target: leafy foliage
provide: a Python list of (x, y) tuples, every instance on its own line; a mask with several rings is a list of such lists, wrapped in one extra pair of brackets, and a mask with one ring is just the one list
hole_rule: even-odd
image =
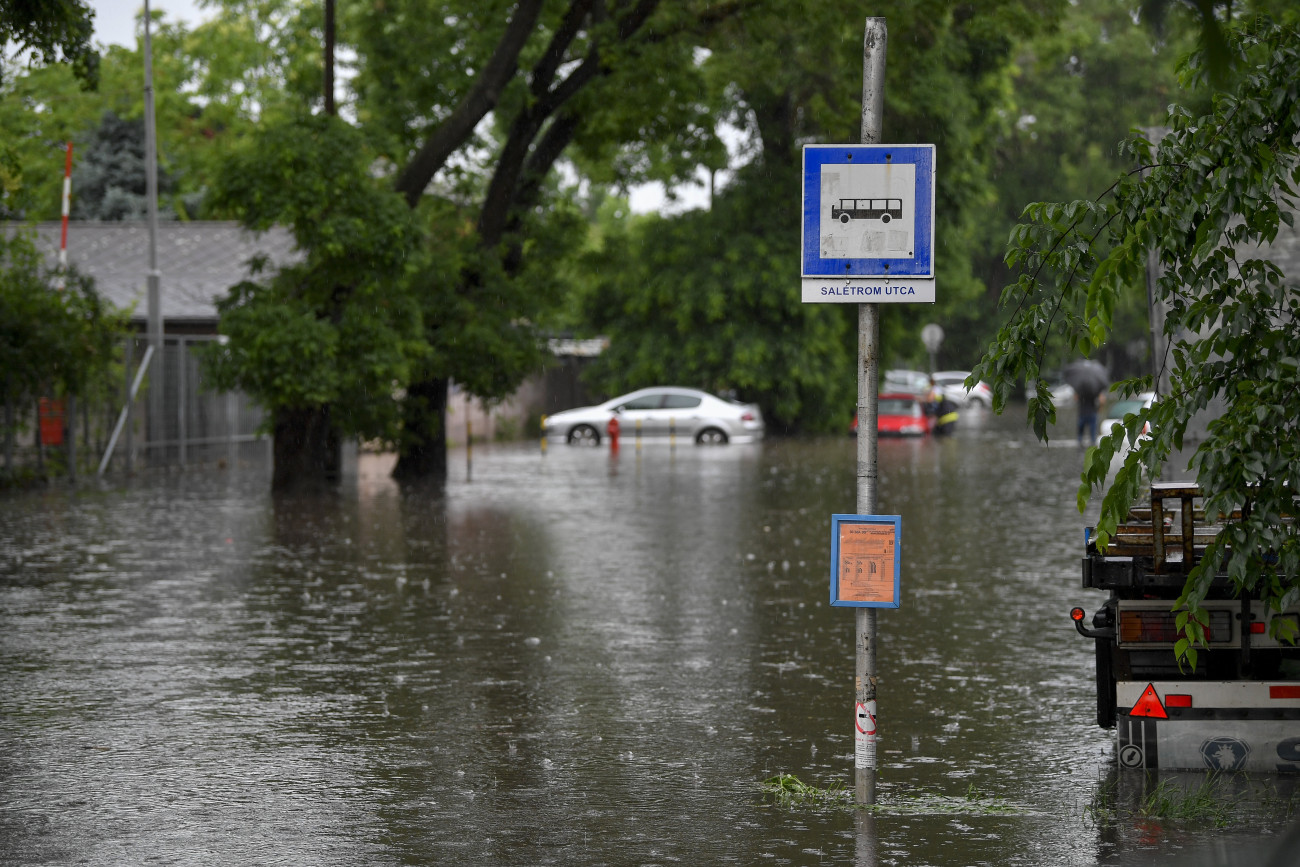
[(626, 231), (615, 225), (587, 266), (598, 275), (582, 296), (582, 318), (594, 329), (611, 337), (611, 346), (595, 363), (590, 375), (605, 391), (614, 392), (659, 383), (691, 385), (717, 392), (734, 391), (742, 399), (758, 401), (773, 428), (826, 432), (847, 430), (854, 401), (852, 369), (856, 351), (855, 309), (803, 304), (791, 274), (791, 239), (797, 238), (799, 212), (782, 200), (786, 184), (749, 183), (746, 177), (718, 196), (711, 211), (693, 211), (671, 219), (652, 217)]
[[(735, 175), (707, 212), (695, 212), (606, 232), (589, 264), (597, 274), (581, 296), (580, 329), (609, 335), (612, 346), (591, 373), (609, 390), (666, 380), (736, 391), (760, 403), (771, 422), (788, 430), (843, 431), (854, 407), (855, 311), (800, 304), (798, 289), (798, 166), (804, 141), (858, 141), (861, 121), (862, 22), (832, 6), (806, 7), (793, 17), (788, 3), (766, 0), (723, 22), (709, 38), (701, 75), (710, 88), (700, 99), (743, 132), (747, 168)], [(949, 325), (952, 352), (974, 351), (970, 324), (978, 321), (984, 288), (971, 267), (993, 195), (992, 144), (1005, 127), (1017, 46), (1054, 26), (1065, 4), (988, 1), (972, 4), (886, 4), (872, 12), (887, 18), (889, 30), (885, 140), (936, 142), (940, 155), (936, 211), (940, 300), (937, 306), (892, 305), (882, 313), (883, 358), (906, 358), (923, 351), (916, 332), (935, 317)]]
[[(1219, 401), (1224, 408), (1190, 458), (1209, 514), (1241, 515), (1230, 520), (1189, 576), (1179, 603), (1188, 638), (1176, 650), (1195, 663), (1195, 645), (1204, 641), (1202, 600), (1221, 565), (1239, 591), (1264, 600), (1276, 612), (1300, 600), (1300, 531), (1291, 518), (1297, 511), (1295, 480), (1300, 477), (1300, 319), (1300, 291), (1271, 258), (1268, 246), (1283, 233), (1294, 237), (1296, 183), (1300, 174), (1300, 86), (1293, 73), (1300, 61), (1300, 27), (1260, 21), (1227, 37), (1242, 74), (1234, 92), (1215, 95), (1210, 113), (1200, 116), (1175, 105), (1170, 112), (1171, 132), (1156, 146), (1141, 137), (1125, 146), (1142, 168), (1120, 178), (1102, 200), (1031, 204), (1012, 236), (1007, 259), (1021, 274), (1002, 294), (1010, 316), (975, 372), (994, 385), (995, 406), (1002, 408), (1018, 379), (1036, 379), (1048, 347), (1057, 341), (1085, 355), (1106, 341), (1122, 296), (1144, 284), (1150, 250), (1163, 269), (1153, 291), (1167, 309), (1164, 329), (1171, 351), (1157, 362), (1168, 372), (1171, 393), (1134, 415), (1088, 452), (1079, 493), (1081, 511), (1094, 490), (1105, 490), (1097, 526), (1099, 546), (1106, 544), (1136, 498), (1144, 478), (1157, 476), (1166, 460), (1181, 448), (1193, 417)], [(1054, 412), (1041, 379), (1027, 410), (1036, 433), (1043, 439)], [(1142, 376), (1120, 384), (1129, 393), (1152, 388), (1153, 376)], [(1107, 486), (1112, 462), (1126, 442), (1132, 446)], [(1191, 82), (1204, 73), (1195, 57), (1185, 71)]]
[[(91, 44), (94, 13), (84, 0), (0, 0), (0, 52), (4, 52), (13, 42), (19, 51), (31, 52), (28, 63), (38, 65), (67, 64), (87, 86), (93, 88), (97, 81), (98, 56)], [(0, 79), (5, 72), (5, 57), (0, 53)]]
[(543, 367), (547, 358), (541, 327), (568, 287), (562, 265), (583, 239), (587, 228), (580, 214), (566, 198), (556, 195), (542, 214), (530, 215), (518, 231), (526, 239), (516, 268), (507, 268), (498, 250), (484, 248), (473, 230), (475, 208), (457, 206), (446, 200), (424, 204), (419, 213), (423, 238), (420, 265), (411, 282), (426, 325), (425, 339), (429, 349), (418, 370), (424, 376), (450, 377), (479, 399), (492, 400), (508, 397), (525, 377)]
[[(1072, 201), (1105, 188), (1113, 178), (1130, 167), (1129, 156), (1120, 152), (1120, 142), (1134, 129), (1161, 125), (1168, 106), (1179, 90), (1174, 59), (1190, 49), (1192, 35), (1185, 16), (1171, 9), (1161, 40), (1144, 21), (1135, 21), (1129, 0), (1082, 0), (1069, 6), (1059, 29), (1037, 35), (1018, 47), (1007, 122), (994, 139), (992, 178), (996, 196), (978, 227), (972, 269), (989, 290), (982, 303), (967, 306), (964, 311), (965, 332), (944, 343), (963, 359), (977, 358), (998, 326), (996, 294), (1011, 278), (1003, 259), (1009, 232), (1017, 224), (1026, 201)], [(1148, 314), (1144, 297), (1130, 294), (1119, 300), (1104, 362), (1115, 372), (1126, 374), (1146, 367)], [(1073, 356), (1063, 348), (1059, 357), (1045, 357), (1043, 366), (1054, 369)]]
[(54, 288), (54, 274), (44, 267), (42, 257), (29, 236), (21, 233), (0, 236), (0, 372), (0, 386), (6, 398), (21, 408), (44, 396), (82, 395), (106, 374), (116, 357), (116, 342), (125, 330), (125, 316), (109, 308), (95, 292), (91, 278), (73, 271), (66, 276), (66, 286), (61, 292)]
[[(105, 113), (99, 127), (88, 136), (84, 152), (74, 165), (71, 187), (77, 191), (71, 213), (72, 219), (89, 220), (144, 220), (148, 214), (147, 181), (145, 162), (145, 138), (143, 120), (124, 121), (111, 111)], [(159, 198), (165, 197), (174, 189), (173, 179), (161, 166), (157, 176)], [(159, 218), (174, 219), (176, 215), (167, 205), (165, 199), (159, 206)]]
[(306, 259), (299, 265), (283, 268), (265, 284), (243, 283), (219, 304), (227, 345), (215, 349), (207, 360), (219, 386), (246, 389), (273, 412), (332, 404), (331, 420), (343, 435), (394, 438), (397, 424), (396, 393), (408, 379), (414, 362), (422, 355), (420, 311), (409, 293), (408, 260), (417, 239), (412, 214), (399, 196), (369, 174), (368, 152), (355, 129), (335, 117), (317, 116), (266, 125), (230, 155), (213, 196), (218, 205), (236, 212), (247, 227), (260, 231), (277, 224), (290, 227)]

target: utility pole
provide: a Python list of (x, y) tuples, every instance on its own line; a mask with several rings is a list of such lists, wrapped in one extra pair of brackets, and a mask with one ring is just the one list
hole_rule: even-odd
[(157, 195), (158, 190), (155, 105), (151, 56), (151, 17), (149, 0), (144, 1), (144, 75), (145, 151), (149, 242), (147, 284), (147, 318), (148, 342), (153, 351), (153, 369), (150, 376), (148, 426), (147, 442), (153, 446), (163, 440), (164, 380), (163, 345), (163, 331), (160, 294), (160, 277), (157, 261), (157, 232), (158, 228)]
[(324, 15), (324, 95), (324, 111), (326, 115), (332, 116), (336, 115), (335, 100), (335, 84), (334, 80), (335, 66), (335, 0), (325, 0)]
[[(879, 348), (879, 305), (869, 302), (859, 304), (858, 367), (857, 510), (860, 515), (876, 515), (878, 496), (877, 439)], [(876, 762), (876, 693), (877, 608), (872, 607), (856, 607), (855, 670), (855, 708), (860, 718), (864, 708), (870, 719), (869, 732), (863, 733), (862, 720), (857, 720), (858, 732), (855, 753), (855, 799), (858, 804), (875, 804)], [(887, 31), (885, 18), (867, 18), (864, 37), (861, 144), (881, 144), (886, 61)]]

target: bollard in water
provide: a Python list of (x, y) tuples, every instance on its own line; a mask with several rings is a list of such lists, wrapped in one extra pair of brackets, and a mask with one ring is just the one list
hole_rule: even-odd
[(540, 422), (541, 428), (541, 435), (540, 446), (542, 454), (545, 455), (547, 451), (548, 441), (546, 424), (547, 416), (542, 414)]

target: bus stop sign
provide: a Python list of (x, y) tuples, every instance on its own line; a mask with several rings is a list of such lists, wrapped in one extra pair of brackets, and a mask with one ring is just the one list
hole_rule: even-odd
[(806, 145), (803, 154), (802, 301), (806, 302), (934, 302), (934, 233), (935, 145)]

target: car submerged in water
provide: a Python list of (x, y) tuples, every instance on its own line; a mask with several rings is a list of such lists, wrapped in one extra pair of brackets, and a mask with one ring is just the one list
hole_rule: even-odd
[(765, 427), (759, 406), (721, 398), (700, 390), (680, 387), (650, 387), (617, 397), (598, 405), (565, 410), (546, 417), (543, 431), (548, 440), (565, 442), (576, 445), (599, 445), (607, 434), (610, 421), (617, 418), (621, 436), (625, 441), (639, 436), (645, 439), (687, 438), (701, 445), (754, 442), (763, 439)]
[(992, 392), (990, 386), (982, 381), (977, 381), (973, 387), (967, 389), (965, 382), (970, 375), (970, 371), (939, 371), (931, 375), (934, 390), (946, 397), (961, 408), (976, 407), (988, 408), (992, 406)]
[[(924, 403), (914, 394), (898, 392), (878, 394), (877, 415), (877, 429), (879, 437), (901, 437), (924, 436), (935, 432), (935, 420), (926, 410)], [(858, 435), (858, 420), (855, 414), (850, 430), (853, 435)]]

